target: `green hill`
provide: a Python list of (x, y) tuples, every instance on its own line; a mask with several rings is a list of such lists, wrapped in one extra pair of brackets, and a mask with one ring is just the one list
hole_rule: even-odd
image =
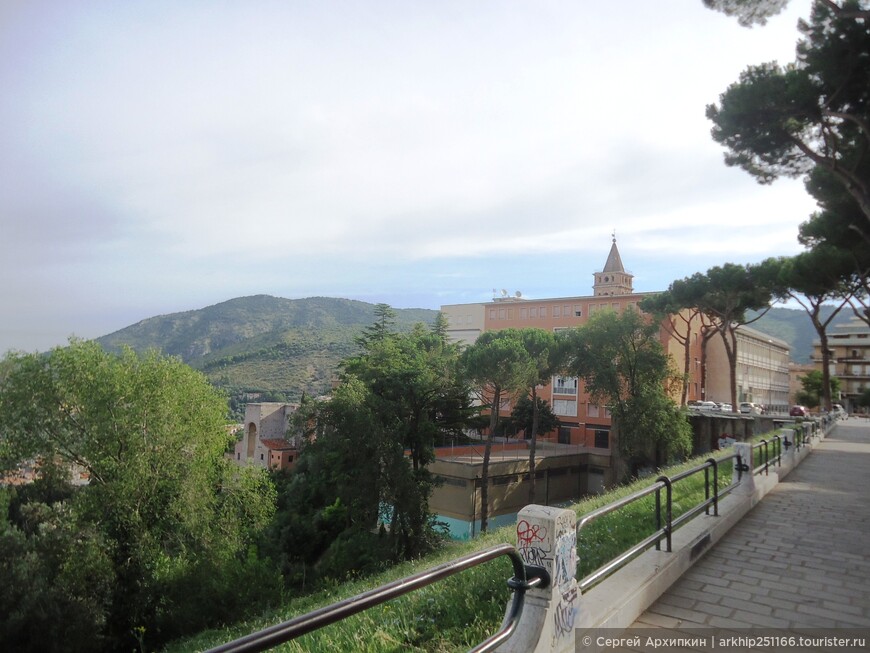
[[(299, 400), (303, 392), (314, 397), (328, 392), (340, 361), (358, 351), (353, 339), (374, 321), (374, 304), (345, 299), (316, 297), (294, 300), (263, 295), (234, 299), (205, 308), (150, 318), (98, 339), (101, 345), (113, 351), (125, 344), (140, 352), (152, 348), (177, 356), (192, 366), (203, 371), (215, 384), (226, 389), (234, 402), (249, 399)], [(790, 343), (794, 362), (808, 362), (816, 334), (808, 317), (802, 309), (775, 307), (750, 326)], [(397, 309), (396, 327), (404, 331), (419, 321), (431, 325), (437, 311), (426, 309)], [(848, 321), (852, 312), (844, 310), (837, 317), (836, 323)]]
[[(353, 339), (374, 321), (374, 305), (354, 300), (319, 297), (294, 300), (262, 295), (234, 299), (201, 309), (149, 318), (96, 340), (105, 348), (118, 351), (124, 344), (140, 352), (151, 348), (179, 357), (191, 366), (201, 370), (217, 385), (228, 389), (231, 395), (262, 394), (260, 398), (297, 399), (304, 393), (315, 396), (328, 392), (339, 362), (358, 351)], [(431, 325), (437, 311), (425, 309), (395, 309), (397, 329), (406, 330), (419, 321)]]
[[(774, 307), (755, 322), (749, 325), (752, 328), (783, 340), (789, 343), (791, 360), (797, 363), (805, 363), (810, 362), (813, 341), (819, 338), (807, 313), (801, 308)], [(848, 322), (854, 313), (847, 307), (841, 311), (835, 318), (832, 326)], [(827, 318), (834, 309), (826, 305), (822, 310), (823, 319)], [(751, 317), (758, 313), (749, 313)]]

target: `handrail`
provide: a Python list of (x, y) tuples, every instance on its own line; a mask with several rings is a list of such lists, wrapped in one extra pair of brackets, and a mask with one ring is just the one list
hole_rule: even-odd
[[(701, 464), (671, 476), (659, 476), (653, 484), (588, 513), (578, 520), (576, 530), (578, 538), (583, 527), (606, 515), (654, 493), (656, 497), (655, 510), (656, 530), (651, 534), (618, 556), (581, 579), (577, 584), (583, 592), (621, 567), (637, 555), (654, 544), (657, 550), (661, 550), (661, 541), (665, 538), (668, 553), (672, 550), (672, 534), (680, 525), (704, 511), (709, 515), (709, 507), (713, 507), (714, 516), (718, 516), (718, 503), (720, 498), (735, 488), (736, 481), (732, 480), (729, 486), (720, 490), (718, 486), (719, 480), (718, 468), (720, 464), (740, 456), (733, 453), (718, 459), (711, 457)], [(677, 482), (704, 470), (705, 500), (696, 506), (674, 519), (672, 512), (673, 499), (672, 494), (672, 485)], [(662, 488), (666, 490), (663, 520), (661, 494)], [(713, 483), (711, 492), (709, 472), (713, 468)]]
[(505, 555), (509, 556), (514, 569), (514, 577), (508, 580), (508, 586), (513, 590), (513, 598), (499, 631), (473, 649), (474, 653), (484, 653), (492, 650), (506, 640), (514, 632), (522, 612), (526, 590), (536, 587), (545, 589), (550, 583), (549, 575), (545, 569), (525, 564), (513, 545), (501, 544), (454, 560), (294, 618), (210, 649), (206, 653), (251, 653), (266, 650), (395, 598), (403, 595), (470, 568)]

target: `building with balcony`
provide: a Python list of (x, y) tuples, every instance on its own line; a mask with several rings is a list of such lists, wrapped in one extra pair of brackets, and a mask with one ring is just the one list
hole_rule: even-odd
[[(827, 335), (830, 359), (830, 374), (840, 379), (841, 402), (847, 411), (854, 412), (858, 410), (857, 399), (866, 389), (870, 388), (870, 327), (858, 317), (854, 317), (847, 323), (835, 326)], [(822, 363), (820, 342), (816, 340), (813, 344), (813, 361), (819, 369)]]
[[(512, 296), (505, 292), (487, 303), (446, 305), (440, 308), (448, 322), (451, 340), (472, 343), (481, 332), (509, 328), (540, 328), (556, 332), (582, 326), (596, 312), (607, 310), (619, 312), (629, 309), (638, 309), (639, 302), (651, 293), (636, 293), (633, 289), (633, 275), (625, 269), (614, 237), (604, 268), (593, 274), (593, 295), (544, 299), (525, 299), (518, 293)], [(558, 443), (600, 450), (610, 448), (611, 415), (608, 408), (592, 400), (584, 390), (582, 381), (576, 377), (554, 376), (549, 384), (539, 390), (539, 396), (548, 401), (561, 424), (550, 439)], [(660, 342), (680, 368), (685, 355), (684, 345), (664, 323), (660, 332)], [(702, 399), (701, 366), (696, 364), (690, 366), (688, 400)], [(699, 321), (692, 332), (684, 335), (689, 339), (690, 360), (701, 361)], [(509, 412), (511, 407), (506, 403), (501, 410)]]

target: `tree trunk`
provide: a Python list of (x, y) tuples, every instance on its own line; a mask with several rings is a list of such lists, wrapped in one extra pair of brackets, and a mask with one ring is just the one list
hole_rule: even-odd
[(538, 432), (539, 416), (537, 400), (536, 387), (533, 386), (532, 391), (533, 416), (532, 423), (532, 431), (530, 441), (529, 466), (530, 483), (529, 488), (529, 496), (528, 500), (529, 504), (534, 504), (536, 499), (536, 441)]
[(830, 366), (830, 357), (828, 349), (828, 339), (825, 328), (818, 330), (820, 338), (820, 345), (822, 357), (822, 403), (825, 409), (830, 413), (832, 409), (831, 382), (829, 364)]
[(483, 533), (487, 531), (488, 525), (488, 485), (489, 465), (493, 438), (498, 422), (501, 388), (495, 387), (493, 402), (491, 409), (489, 432), (486, 439), (481, 474), (481, 525), (480, 532)]

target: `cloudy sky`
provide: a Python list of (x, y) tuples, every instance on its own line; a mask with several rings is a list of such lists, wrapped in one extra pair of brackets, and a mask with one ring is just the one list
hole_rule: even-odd
[(155, 315), (198, 308), (240, 296), (265, 293), (290, 298), (325, 295), (417, 308), (489, 300), (495, 287), (533, 297), (590, 295), (592, 274), (603, 266), (615, 228), (623, 260), (641, 291), (665, 289), (671, 281), (728, 261), (743, 263), (798, 252), (797, 227), (814, 209), (799, 180), (759, 186), (744, 172), (726, 167), (703, 112), (749, 63), (793, 60), (797, 18), (808, 14), (808, 0), (796, 0), (763, 28), (746, 29), (694, 0), (603, 2), (252, 0), (245, 2), (206, 0), (131, 2), (4, 0), (0, 9), (0, 349), (45, 350), (70, 336), (97, 337)]

